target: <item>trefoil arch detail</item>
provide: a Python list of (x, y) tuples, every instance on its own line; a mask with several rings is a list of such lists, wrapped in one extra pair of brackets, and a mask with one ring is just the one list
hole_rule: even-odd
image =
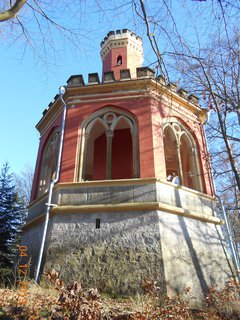
[(204, 193), (203, 180), (203, 175), (202, 170), (200, 164), (200, 158), (199, 154), (198, 145), (195, 138), (188, 128), (178, 119), (174, 117), (170, 117), (163, 120), (164, 144), (164, 152), (165, 156), (166, 172), (167, 180), (187, 187)]
[(138, 131), (137, 122), (134, 116), (125, 110), (114, 107), (105, 107), (91, 114), (87, 119), (83, 121), (81, 128), (81, 144), (79, 162), (79, 169), (78, 180), (82, 181), (91, 180), (131, 179), (139, 177), (139, 161), (138, 138)]

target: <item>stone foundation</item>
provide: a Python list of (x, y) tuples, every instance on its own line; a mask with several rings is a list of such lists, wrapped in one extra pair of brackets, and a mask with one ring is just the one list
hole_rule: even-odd
[[(196, 297), (196, 303), (200, 303), (208, 288), (214, 285), (223, 287), (226, 280), (233, 275), (232, 264), (226, 251), (221, 228), (216, 217), (214, 217), (215, 205), (214, 200), (209, 197), (193, 192), (187, 192), (186, 188), (182, 188), (168, 184), (164, 185), (151, 183), (147, 185), (119, 186), (95, 187), (93, 192), (75, 189), (59, 189), (57, 198), (55, 191), (55, 199), (59, 202), (59, 206), (53, 209), (49, 225), (44, 258), (44, 269), (57, 269), (65, 282), (80, 281), (84, 286), (98, 287), (100, 291), (115, 295), (133, 295), (143, 292), (143, 281), (148, 280), (156, 280), (163, 294), (173, 296), (190, 286), (192, 296)], [(32, 273), (36, 266), (44, 223), (37, 220), (31, 220), (24, 233), (23, 243), (29, 246), (29, 252), (32, 257)], [(170, 204), (176, 208), (176, 212), (160, 210), (129, 210), (126, 205), (122, 210), (110, 205), (111, 198), (114, 203), (125, 204), (130, 203), (147, 204), (150, 198), (150, 204), (165, 203), (168, 210)], [(196, 211), (202, 220), (196, 219), (187, 213)], [(43, 205), (36, 204), (33, 216), (39, 215), (36, 209)], [(97, 203), (79, 205), (83, 200)], [(205, 222), (206, 216), (213, 219), (213, 223)], [(100, 228), (96, 228), (96, 220), (100, 218)], [(98, 207), (101, 200), (105, 203)], [(93, 208), (102, 208), (98, 212)], [(184, 217), (178, 214), (184, 212)]]
[[(145, 279), (154, 279), (160, 282), (164, 293), (166, 290), (164, 275), (164, 268), (161, 249), (161, 241), (158, 226), (158, 216), (156, 212), (150, 212), (147, 214), (144, 212), (127, 212), (129, 213), (71, 214), (53, 217), (53, 224), (51, 240), (47, 250), (47, 255), (45, 268), (49, 269), (54, 268), (60, 271), (62, 278), (66, 281), (79, 281), (84, 284), (90, 286), (97, 286), (101, 291), (117, 295), (133, 295), (138, 292), (142, 292), (142, 284)], [(100, 229), (96, 229), (96, 218), (100, 219)]]

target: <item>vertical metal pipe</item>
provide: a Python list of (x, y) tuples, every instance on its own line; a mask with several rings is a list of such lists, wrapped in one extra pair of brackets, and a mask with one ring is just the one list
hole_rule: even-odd
[(224, 219), (226, 225), (227, 233), (229, 240), (230, 245), (233, 257), (234, 262), (237, 270), (237, 275), (240, 281), (240, 267), (236, 252), (236, 250), (234, 246), (234, 243), (232, 237), (231, 229), (229, 225), (228, 218), (226, 214), (225, 208), (222, 202), (222, 199), (218, 196), (216, 196), (220, 204)]
[(41, 267), (43, 254), (46, 240), (47, 231), (49, 220), (49, 214), (52, 206), (55, 206), (51, 203), (52, 199), (52, 195), (54, 186), (57, 181), (58, 181), (60, 173), (61, 161), (63, 148), (63, 144), (65, 129), (66, 116), (67, 110), (67, 106), (63, 98), (63, 96), (66, 90), (65, 87), (61, 86), (59, 90), (60, 98), (63, 104), (63, 115), (62, 119), (61, 130), (59, 148), (58, 158), (57, 161), (56, 174), (55, 178), (50, 182), (48, 193), (48, 199), (46, 205), (45, 217), (43, 235), (40, 249), (37, 267), (35, 277), (35, 282), (38, 282), (39, 278), (40, 269)]

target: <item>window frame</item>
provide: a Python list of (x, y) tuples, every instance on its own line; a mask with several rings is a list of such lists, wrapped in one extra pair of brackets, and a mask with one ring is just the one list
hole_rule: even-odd
[[(164, 136), (166, 130), (172, 130), (172, 134), (174, 135), (175, 141), (174, 139), (175, 144), (177, 160), (177, 169), (179, 180), (179, 184), (185, 187), (201, 192), (205, 192), (204, 185), (203, 172), (202, 168), (200, 164), (200, 155), (199, 148), (196, 137), (193, 135), (183, 122), (178, 119), (174, 117), (170, 117), (163, 119), (163, 145), (165, 146)], [(189, 144), (189, 148), (188, 152), (191, 170), (189, 171), (189, 175), (192, 180), (192, 187), (188, 186), (184, 180), (186, 181), (186, 175), (184, 175), (183, 168), (182, 149), (181, 150), (182, 139), (188, 139)], [(166, 172), (167, 180), (169, 181), (167, 172), (168, 170), (166, 162), (165, 147), (164, 148), (164, 152), (166, 168)], [(186, 150), (183, 151), (186, 152)]]
[[(105, 128), (108, 135), (111, 136), (114, 132), (114, 130), (118, 124), (123, 118), (128, 122), (132, 138), (132, 146), (133, 168), (133, 177), (131, 178), (136, 178), (140, 177), (139, 152), (139, 141), (138, 128), (137, 121), (134, 115), (127, 111), (114, 106), (108, 106), (100, 109), (94, 112), (87, 117), (82, 123), (80, 127), (79, 145), (79, 149), (77, 163), (77, 172), (76, 176), (78, 181), (84, 181), (85, 170), (86, 164), (86, 158), (87, 141), (89, 138), (89, 134), (94, 125), (97, 121), (101, 121)], [(112, 116), (114, 118), (112, 122), (108, 123), (106, 117), (103, 117), (107, 114), (117, 115), (117, 117)], [(109, 171), (105, 180), (112, 180)]]

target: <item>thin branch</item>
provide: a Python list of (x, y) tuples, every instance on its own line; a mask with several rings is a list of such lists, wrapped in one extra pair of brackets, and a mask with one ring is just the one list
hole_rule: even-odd
[(169, 80), (168, 73), (163, 60), (154, 34), (150, 32), (150, 27), (148, 18), (143, 0), (140, 0), (140, 3), (143, 16), (140, 15), (136, 7), (136, 3), (134, 2), (137, 15), (144, 21), (147, 29), (147, 36), (149, 40), (151, 46), (156, 56), (158, 61), (158, 65), (160, 69), (162, 74), (166, 76), (169, 82)]

